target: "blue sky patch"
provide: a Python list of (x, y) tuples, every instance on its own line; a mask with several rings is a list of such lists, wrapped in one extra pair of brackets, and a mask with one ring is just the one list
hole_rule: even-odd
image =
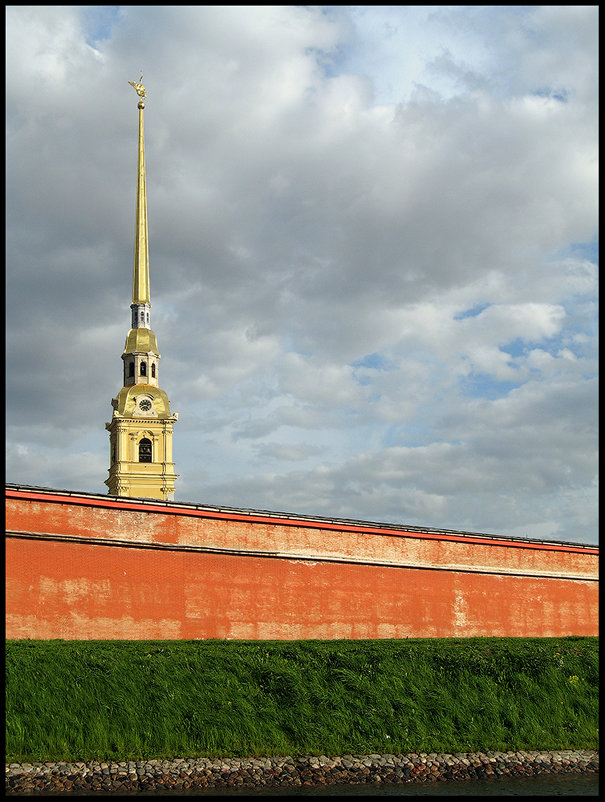
[(110, 38), (113, 26), (118, 21), (121, 11), (121, 6), (99, 6), (90, 6), (85, 9), (83, 19), (87, 44), (93, 47), (99, 42)]
[(546, 87), (535, 90), (532, 94), (539, 97), (551, 98), (563, 103), (566, 103), (568, 100), (568, 91), (562, 88), (556, 89), (550, 87)]
[(491, 305), (488, 303), (483, 303), (475, 306), (461, 313), (454, 316), (454, 320), (460, 320), (462, 319), (476, 317), (480, 314), (487, 308)]
[[(505, 344), (499, 346), (499, 350), (513, 357), (518, 357), (524, 355), (532, 348), (528, 341), (521, 338), (515, 338), (515, 339)], [(544, 346), (540, 345), (545, 349)]]
[(463, 396), (493, 400), (507, 396), (510, 391), (520, 386), (523, 382), (499, 381), (485, 374), (477, 374), (461, 379), (460, 386)]
[(555, 252), (551, 257), (551, 261), (560, 259), (573, 257), (587, 260), (592, 263), (598, 265), (599, 241), (597, 235), (592, 240), (584, 242), (572, 242), (563, 248)]
[(353, 368), (367, 368), (375, 370), (388, 371), (393, 370), (394, 368), (391, 362), (385, 357), (377, 352), (373, 352), (350, 364)]

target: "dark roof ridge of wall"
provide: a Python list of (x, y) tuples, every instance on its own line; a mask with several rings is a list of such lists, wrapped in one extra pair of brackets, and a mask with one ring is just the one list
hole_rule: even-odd
[(362, 527), (414, 533), (457, 535), (483, 538), (487, 540), (509, 541), (535, 545), (556, 546), (571, 546), (575, 548), (598, 549), (598, 544), (581, 543), (570, 541), (563, 541), (494, 534), (452, 529), (425, 527), (396, 523), (320, 516), (217, 505), (210, 505), (193, 502), (169, 501), (147, 498), (136, 498), (113, 496), (107, 494), (45, 487), (6, 482), (6, 490), (28, 493), (42, 493), (84, 500), (88, 498), (117, 503), (125, 503), (141, 506), (161, 507), (172, 510), (194, 510), (245, 516), (260, 516), (278, 521), (318, 523), (335, 526), (340, 524), (357, 528)]

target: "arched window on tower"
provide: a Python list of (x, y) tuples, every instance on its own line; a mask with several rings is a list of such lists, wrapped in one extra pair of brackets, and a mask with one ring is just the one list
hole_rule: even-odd
[(156, 376), (156, 367), (155, 363), (152, 363), (151, 368), (151, 374), (152, 378), (155, 378)]
[(151, 441), (147, 438), (142, 438), (139, 444), (139, 462), (152, 462), (152, 445)]
[(140, 367), (140, 375), (142, 376), (146, 376), (147, 374), (147, 369), (146, 371), (147, 365), (144, 361), (142, 361)]
[(130, 362), (129, 365), (129, 371), (128, 376), (130, 377), (134, 377), (134, 362)]

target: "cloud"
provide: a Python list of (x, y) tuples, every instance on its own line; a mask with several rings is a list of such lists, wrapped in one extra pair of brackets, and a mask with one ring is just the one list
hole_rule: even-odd
[(596, 9), (592, 7), (71, 7), (7, 7), (7, 480), (104, 492), (110, 400), (121, 389), (121, 350), (129, 326), (136, 176), (137, 99), (127, 83), (143, 73), (148, 92), (145, 120), (153, 326), (162, 356), (158, 377), (179, 416), (174, 437), (179, 499), (484, 531), (518, 532), (592, 541), (596, 536), (596, 269), (597, 237)]

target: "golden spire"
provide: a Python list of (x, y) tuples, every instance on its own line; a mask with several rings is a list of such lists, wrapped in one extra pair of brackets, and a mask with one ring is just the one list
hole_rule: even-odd
[(142, 72), (138, 83), (128, 81), (134, 88), (140, 98), (138, 105), (139, 113), (138, 162), (137, 194), (135, 232), (134, 264), (133, 281), (133, 304), (150, 304), (149, 260), (148, 251), (148, 235), (146, 185), (143, 114), (145, 93), (145, 89), (142, 83)]

